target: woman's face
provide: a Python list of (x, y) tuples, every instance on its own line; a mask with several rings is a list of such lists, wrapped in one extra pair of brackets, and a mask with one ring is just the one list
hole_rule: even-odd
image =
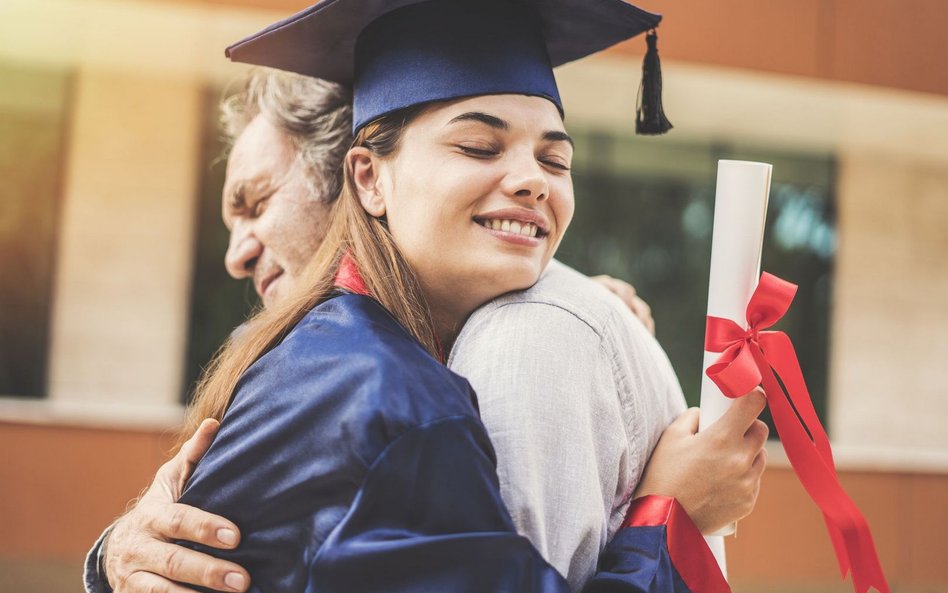
[(395, 155), (375, 162), (376, 205), (383, 209), (396, 244), (418, 275), (434, 313), (464, 318), (476, 307), (504, 293), (531, 286), (552, 258), (572, 217), (574, 201), (570, 169), (573, 147), (556, 107), (547, 99), (517, 95), (492, 95), (441, 103), (426, 110), (406, 127)]

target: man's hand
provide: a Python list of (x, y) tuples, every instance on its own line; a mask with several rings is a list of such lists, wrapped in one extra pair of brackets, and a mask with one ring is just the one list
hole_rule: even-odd
[(710, 534), (750, 514), (756, 503), (766, 459), (765, 445), (769, 430), (757, 417), (764, 408), (766, 400), (762, 390), (758, 388), (734, 402), (728, 411), (715, 423), (698, 433), (699, 409), (688, 409), (666, 429), (648, 463), (635, 496), (653, 494), (675, 497), (702, 533)]
[(240, 536), (237, 526), (223, 518), (176, 502), (191, 472), (209, 447), (219, 426), (219, 422), (207, 419), (176, 455), (159, 469), (154, 481), (132, 510), (116, 522), (106, 540), (104, 562), (107, 580), (116, 593), (184, 593), (192, 590), (176, 583), (193, 584), (222, 591), (245, 592), (250, 584), (249, 574), (241, 566), (171, 543), (174, 539), (195, 542), (215, 548), (232, 549), (238, 545)]
[(622, 280), (606, 275), (601, 275), (590, 278), (605, 287), (611, 292), (620, 298), (629, 309), (638, 317), (653, 336), (655, 335), (655, 323), (651, 313), (651, 308), (645, 301), (638, 296), (635, 288), (630, 284)]

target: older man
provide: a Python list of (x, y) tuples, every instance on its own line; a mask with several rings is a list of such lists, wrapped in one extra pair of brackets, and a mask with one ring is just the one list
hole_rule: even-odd
[[(627, 284), (605, 277), (597, 284), (554, 260), (534, 288), (501, 297), (478, 310), (465, 325), (451, 353), (448, 365), (471, 382), (478, 394), (484, 422), (497, 449), (501, 491), (516, 526), (577, 590), (592, 574), (599, 553), (616, 530), (661, 433), (684, 409), (684, 400), (667, 358), (651, 336), (652, 322), (648, 308)], [(349, 95), (332, 83), (276, 72), (256, 71), (242, 90), (222, 104), (224, 129), (233, 141), (223, 195), (223, 220), (232, 233), (225, 266), (234, 278), (250, 278), (267, 308), (289, 292), (322, 239), (330, 207), (340, 190), (342, 160), (351, 141)], [(164, 467), (135, 509), (116, 522), (90, 554), (85, 578), (88, 591), (188, 591), (179, 582), (228, 591), (245, 591), (250, 575), (241, 567), (168, 542), (184, 539), (223, 549), (238, 546), (239, 528), (226, 519), (174, 503), (189, 473), (213, 437), (213, 426), (206, 426)], [(757, 491), (765, 427), (755, 420), (763, 399), (745, 398), (734, 413), (754, 437), (709, 451), (694, 446), (695, 412), (683, 416), (669, 438), (681, 476), (699, 469), (739, 450), (758, 458), (753, 467), (734, 467), (735, 477), (750, 473), (754, 479), (734, 482)], [(708, 515), (743, 497), (736, 491), (707, 492), (698, 487), (682, 504), (690, 513)], [(627, 308), (602, 285), (624, 297)]]

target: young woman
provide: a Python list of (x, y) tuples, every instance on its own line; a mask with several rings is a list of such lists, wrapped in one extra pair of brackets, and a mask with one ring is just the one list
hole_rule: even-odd
[[(546, 46), (536, 47), (536, 16), (522, 6), (505, 2), (454, 3), (430, 2), (387, 13), (367, 27), (356, 47), (356, 140), (347, 157), (345, 183), (329, 233), (297, 295), (260, 316), (224, 350), (201, 389), (191, 418), (224, 418), (218, 438), (196, 470), (181, 501), (233, 518), (243, 531), (242, 545), (229, 557), (249, 568), (258, 590), (396, 591), (447, 590), (493, 591), (568, 590), (564, 581), (513, 528), (499, 495), (492, 451), (469, 386), (439, 362), (472, 311), (495, 296), (532, 285), (550, 260), (572, 216), (573, 200), (569, 171), (572, 146), (563, 126), (559, 100), (544, 74)], [(637, 500), (589, 586), (593, 590), (657, 591), (725, 585), (689, 517), (671, 499), (649, 496)], [(445, 42), (460, 50), (451, 56), (463, 62), (479, 38), (479, 66), (507, 40), (501, 56), (512, 62), (534, 52), (511, 76), (468, 72), (467, 84), (452, 70), (440, 71), (425, 63), (423, 76), (406, 76), (405, 63), (417, 74), (418, 58), (444, 59)], [(685, 567), (674, 546), (693, 546)], [(496, 35), (499, 21), (509, 27), (483, 44), (485, 26)], [(285, 22), (270, 30), (279, 36), (291, 29)], [(295, 22), (304, 23), (318, 12), (310, 11)], [(437, 48), (416, 42), (434, 39)], [(420, 83), (435, 83), (416, 93)]]

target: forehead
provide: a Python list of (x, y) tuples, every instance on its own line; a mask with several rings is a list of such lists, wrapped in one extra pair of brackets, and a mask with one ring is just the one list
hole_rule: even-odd
[(225, 196), (236, 184), (262, 177), (275, 178), (286, 174), (295, 162), (296, 151), (289, 137), (271, 124), (265, 116), (258, 114), (237, 138), (228, 159), (225, 180)]
[(519, 131), (543, 133), (549, 131), (565, 131), (563, 120), (557, 107), (549, 100), (541, 97), (509, 94), (485, 95), (467, 98), (436, 104), (419, 119), (436, 126), (446, 126), (455, 118), (465, 113), (480, 112), (499, 118), (508, 124), (510, 131)]

